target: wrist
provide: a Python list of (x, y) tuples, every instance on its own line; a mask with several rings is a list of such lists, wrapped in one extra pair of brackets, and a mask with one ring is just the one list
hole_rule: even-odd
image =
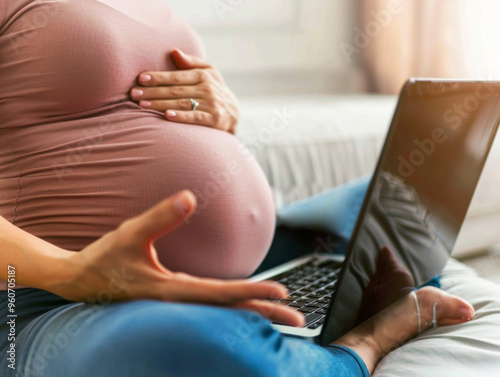
[(40, 288), (61, 296), (67, 298), (71, 297), (69, 294), (72, 286), (76, 285), (82, 270), (80, 262), (78, 264), (79, 256), (77, 252), (57, 248), (52, 251), (46, 264), (47, 268), (44, 268), (42, 273), (44, 274), (43, 278), (41, 279), (42, 283)]

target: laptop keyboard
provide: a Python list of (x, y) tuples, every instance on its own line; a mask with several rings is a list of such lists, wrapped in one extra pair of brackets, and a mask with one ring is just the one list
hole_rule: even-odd
[(294, 308), (305, 315), (306, 323), (305, 327), (311, 329), (315, 329), (321, 326), (324, 322), (325, 316), (338, 280), (338, 275), (343, 263), (329, 260), (324, 261), (314, 258), (306, 263), (278, 275), (274, 276), (271, 280), (276, 281), (286, 286), (289, 291), (289, 297), (285, 299), (271, 300)]

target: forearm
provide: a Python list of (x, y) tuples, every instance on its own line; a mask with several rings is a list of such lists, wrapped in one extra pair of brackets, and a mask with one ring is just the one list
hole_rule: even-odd
[(73, 253), (57, 247), (30, 234), (18, 228), (0, 216), (0, 280), (7, 281), (8, 273), (8, 266), (14, 267), (16, 284), (28, 286), (51, 291), (53, 287), (70, 278), (71, 271), (67, 268), (69, 260)]

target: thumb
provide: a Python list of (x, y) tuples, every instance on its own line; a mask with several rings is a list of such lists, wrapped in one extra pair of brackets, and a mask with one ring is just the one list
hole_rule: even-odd
[(135, 235), (140, 242), (154, 242), (163, 235), (170, 232), (183, 224), (193, 213), (196, 207), (196, 199), (192, 192), (184, 190), (164, 200), (145, 212), (129, 220), (128, 225), (128, 231)]
[(176, 66), (180, 69), (186, 69), (205, 68), (209, 68), (213, 67), (210, 64), (195, 56), (186, 54), (177, 48), (172, 51), (172, 58)]

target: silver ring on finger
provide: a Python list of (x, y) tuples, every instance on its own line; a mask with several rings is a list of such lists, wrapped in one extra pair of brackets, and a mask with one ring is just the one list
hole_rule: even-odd
[(192, 107), (192, 111), (195, 111), (199, 105), (199, 102), (191, 98), (188, 100), (190, 100)]

